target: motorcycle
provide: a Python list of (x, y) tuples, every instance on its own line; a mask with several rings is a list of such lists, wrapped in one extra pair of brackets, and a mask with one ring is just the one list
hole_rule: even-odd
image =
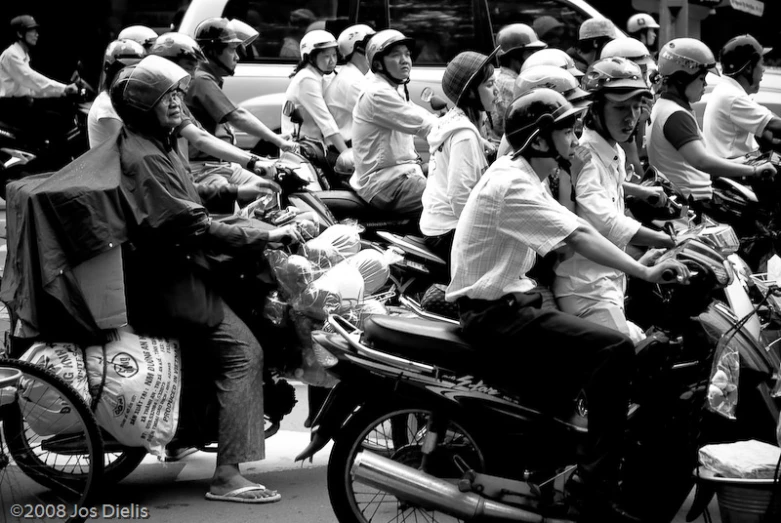
[[(366, 320), (362, 333), (338, 316), (330, 317), (330, 326), (337, 332), (313, 334), (318, 361), (339, 381), (314, 421), (312, 442), (296, 459), (308, 459), (334, 438), (328, 469), (329, 498), (340, 523), (350, 523), (421, 516), (425, 520), (459, 519), (468, 521), (483, 519), (534, 522), (567, 521), (552, 514), (565, 496), (564, 481), (573, 468), (574, 451), (587, 429), (587, 406), (580, 402), (572, 415), (556, 417), (530, 408), (495, 378), (501, 362), (489, 361), (463, 338), (456, 324), (378, 316)], [(756, 347), (727, 307), (712, 298), (731, 281), (722, 255), (693, 237), (666, 254), (690, 267), (691, 277), (689, 286), (647, 284), (641, 290), (642, 320), (658, 326), (637, 349), (638, 374), (628, 415), (628, 443), (622, 466), (622, 492), (627, 509), (654, 522), (671, 521), (695, 483), (698, 447), (719, 438), (710, 431), (705, 402), (711, 368), (728, 346), (734, 348), (771, 385), (779, 368), (762, 359), (763, 349)], [(698, 503), (701, 512), (709, 499), (705, 494)]]

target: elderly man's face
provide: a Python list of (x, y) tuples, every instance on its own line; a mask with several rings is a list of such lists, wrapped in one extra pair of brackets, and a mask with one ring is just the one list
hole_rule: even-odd
[(167, 92), (154, 107), (154, 113), (161, 127), (171, 130), (181, 124), (182, 118), (181, 108), (182, 96), (182, 91), (176, 88)]

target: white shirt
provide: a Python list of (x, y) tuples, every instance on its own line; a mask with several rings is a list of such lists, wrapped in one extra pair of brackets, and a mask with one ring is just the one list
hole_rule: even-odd
[(89, 111), (87, 120), (89, 144), (91, 149), (105, 142), (111, 136), (111, 130), (105, 126), (105, 120), (108, 119), (118, 120), (121, 124), (121, 119), (114, 109), (108, 92), (104, 90), (95, 98)]
[[(623, 183), (626, 179), (625, 154), (619, 145), (611, 146), (598, 132), (585, 128), (580, 143), (592, 153), (592, 160), (586, 164), (573, 182), (576, 196), (575, 213), (589, 223), (606, 238), (620, 248), (624, 249), (641, 227), (640, 223), (625, 215)], [(556, 277), (553, 287), (555, 297), (572, 296), (590, 297), (600, 301), (610, 301), (623, 309), (625, 285), (624, 272), (595, 263), (567, 248), (562, 254), (555, 269)], [(570, 198), (569, 194), (561, 194), (558, 198)]]
[(428, 236), (436, 236), (445, 234), (454, 229), (472, 190), (488, 167), (478, 130), (460, 108), (454, 108), (441, 118), (429, 134), (428, 139), (431, 154), (427, 182), (422, 197), (423, 211), (420, 222), (421, 231)]
[(767, 125), (773, 117), (772, 111), (766, 107), (754, 101), (737, 81), (730, 77), (724, 76), (721, 82), (715, 87), (708, 100), (703, 117), (703, 134), (707, 149), (720, 157), (727, 158), (743, 155), (758, 149), (758, 144), (754, 136), (761, 135)]
[(0, 56), (0, 97), (17, 97), (28, 96), (41, 98), (63, 96), (66, 85), (51, 79), (33, 70), (29, 65), (30, 59), (29, 55), (20, 43), (16, 42), (7, 48)]
[(342, 137), (346, 142), (352, 140), (353, 111), (358, 99), (359, 94), (363, 90), (366, 77), (353, 62), (349, 62), (338, 71), (336, 76), (326, 89), (324, 95), (325, 103), (333, 116)]
[[(300, 128), (299, 136), (313, 139), (322, 142), (324, 138), (338, 133), (339, 129), (325, 102), (323, 95), (326, 80), (324, 76), (312, 67), (308, 65), (296, 74), (286, 90), (286, 100), (295, 104), (299, 109), (303, 122)], [(283, 114), (281, 119), (282, 134), (292, 134), (295, 127), (288, 116)]]
[(446, 299), (452, 301), (464, 296), (475, 299), (496, 300), (507, 294), (529, 292), (537, 284), (525, 275), (533, 266), (536, 260), (535, 253), (543, 256), (560, 245), (578, 227), (578, 218), (553, 199), (538, 176), (523, 157), (513, 160), (511, 156), (504, 156), (496, 161), (485, 173), (473, 190), (461, 215), (456, 230), (451, 257), (451, 270), (452, 280), (447, 290)]
[(417, 164), (418, 158), (414, 143), (414, 136), (426, 137), (436, 121), (436, 117), (421, 107), (407, 100), (400, 87), (393, 86), (380, 75), (372, 75), (359, 97), (353, 113), (353, 147), (355, 163), (355, 171), (349, 183), (364, 200), (369, 201), (383, 190), (392, 190), (397, 187), (399, 176), (424, 176)]

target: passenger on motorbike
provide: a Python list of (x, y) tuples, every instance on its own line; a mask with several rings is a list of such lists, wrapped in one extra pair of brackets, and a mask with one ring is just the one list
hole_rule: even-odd
[[(632, 218), (625, 215), (624, 188), (630, 185), (641, 198), (656, 194), (653, 190), (625, 182), (627, 177), (624, 150), (619, 146), (633, 134), (641, 113), (644, 99), (653, 96), (638, 65), (624, 58), (615, 57), (595, 61), (586, 72), (584, 86), (594, 97), (585, 120), (585, 128), (580, 142), (591, 154), (591, 159), (572, 180), (575, 199), (575, 214), (590, 224), (614, 245), (623, 250), (629, 244), (654, 247), (672, 247), (676, 244), (668, 234), (646, 228)], [(639, 342), (645, 337), (641, 329), (627, 321), (624, 308), (626, 280), (623, 272), (590, 260), (585, 256), (568, 249), (560, 253), (553, 289), (559, 308), (563, 311), (622, 333)], [(569, 195), (559, 195), (564, 198), (569, 202)]]
[(261, 256), (268, 243), (285, 240), (300, 241), (301, 237), (294, 226), (267, 231), (226, 224), (211, 219), (205, 210), (176, 150), (172, 131), (181, 121), (181, 90), (189, 80), (187, 73), (171, 62), (156, 56), (149, 56), (136, 65), (127, 67), (120, 72), (111, 88), (111, 99), (124, 124), (118, 140), (124, 194), (137, 199), (136, 208), (144, 209), (144, 215), (128, 217), (129, 243), (123, 244), (128, 320), (136, 331), (180, 339), (184, 365), (200, 366), (213, 372), (219, 412), (217, 465), (206, 498), (227, 501), (262, 503), (280, 500), (279, 494), (247, 480), (240, 474), (239, 463), (264, 459), (264, 432), (262, 372), (263, 358), (261, 347), (249, 329), (223, 301), (215, 284), (205, 252), (209, 251), (238, 256)]
[(337, 40), (339, 52), (346, 62), (326, 88), (324, 94), (325, 103), (336, 121), (341, 136), (348, 145), (352, 143), (353, 112), (359, 95), (363, 88), (370, 65), (366, 57), (366, 45), (375, 31), (367, 25), (359, 24), (347, 28), (339, 36)]
[(605, 18), (591, 18), (584, 21), (580, 26), (577, 45), (567, 50), (567, 54), (573, 59), (577, 68), (584, 72), (594, 62), (600, 58), (600, 54), (603, 48), (607, 43), (616, 38), (616, 29), (612, 22)]
[(135, 25), (133, 26), (129, 26), (120, 31), (119, 35), (117, 37), (118, 40), (128, 39), (136, 42), (142, 46), (147, 53), (152, 48), (158, 36), (154, 30), (148, 27), (141, 25)]
[[(233, 75), (239, 58), (237, 51), (238, 47), (248, 45), (259, 35), (256, 31), (242, 21), (220, 18), (210, 18), (200, 23), (195, 29), (195, 39), (202, 49), (207, 61), (199, 65), (185, 96), (185, 102), (195, 118), (207, 132), (231, 144), (236, 143), (231, 125), (259, 139), (265, 140), (286, 151), (295, 149), (296, 144), (274, 133), (245, 108), (236, 106), (222, 91), (223, 77)], [(237, 164), (222, 162), (212, 154), (200, 150), (191, 143), (189, 157), (195, 182), (209, 181), (219, 176), (226, 178), (229, 182), (240, 185), (258, 181), (255, 175)]]
[(498, 49), (488, 56), (473, 52), (461, 52), (447, 65), (442, 81), (443, 91), (455, 107), (440, 119), (428, 135), (430, 158), (427, 184), (422, 196), (423, 210), (420, 221), (420, 227), (427, 246), (436, 254), (449, 263), (453, 237), (457, 223), (470, 192), (488, 167), (480, 131), (486, 113), (493, 108), (496, 97), (496, 90), (494, 82), (494, 67), (490, 64)]
[(415, 41), (396, 30), (389, 29), (378, 32), (369, 40), (366, 53), (371, 69), (375, 73), (359, 96), (353, 115), (353, 147), (355, 171), (349, 183), (357, 193), (372, 206), (385, 211), (390, 211), (400, 214), (418, 214), (422, 208), (421, 198), (426, 182), (414, 144), (414, 136), (425, 138), (437, 120), (434, 115), (410, 101), (406, 85), (409, 81), (412, 66), (411, 51)]
[[(327, 77), (334, 73), (337, 62), (337, 51), (338, 43), (332, 34), (324, 30), (313, 30), (304, 35), (300, 43), (301, 59), (291, 75), (292, 80), (285, 93), (286, 101), (282, 111), (282, 133), (293, 136), (298, 140), (308, 139), (324, 145), (331, 158), (330, 165), (334, 163), (338, 155), (350, 148), (341, 134), (339, 127), (325, 102), (324, 93)], [(292, 119), (294, 112), (301, 119), (300, 124), (294, 123)], [(331, 168), (327, 165), (323, 165), (326, 170)]]
[(701, 100), (706, 84), (706, 76), (710, 70), (718, 75), (715, 58), (709, 48), (701, 41), (690, 38), (679, 38), (667, 43), (661, 50), (658, 65), (662, 77), (661, 96), (656, 102), (651, 113), (651, 124), (648, 136), (648, 153), (650, 164), (666, 175), (673, 184), (695, 203), (710, 200), (712, 192), (711, 176), (744, 177), (770, 175), (775, 174), (775, 168), (769, 163), (753, 166), (734, 163), (719, 157), (707, 148), (690, 104)]
[(751, 35), (741, 35), (729, 40), (721, 50), (720, 57), (724, 79), (712, 91), (705, 109), (703, 120), (703, 134), (706, 146), (713, 153), (724, 158), (741, 156), (757, 150), (759, 146), (754, 136), (759, 136), (774, 144), (781, 144), (781, 118), (766, 107), (753, 100), (750, 96), (758, 92), (765, 68), (763, 56), (772, 50), (764, 47)]
[[(570, 480), (573, 492), (579, 486), (582, 522), (636, 521), (615, 505), (623, 436), (634, 360), (634, 345), (626, 336), (559, 311), (540, 309), (541, 296), (531, 291), (536, 283), (527, 276), (537, 254), (544, 255), (563, 244), (594, 261), (649, 281), (660, 282), (668, 268), (686, 280), (689, 271), (676, 261), (666, 261), (652, 268), (641, 265), (605, 238), (591, 226), (558, 204), (544, 188), (542, 182), (558, 164), (567, 164), (578, 141), (573, 132), (574, 122), (586, 109), (573, 107), (560, 93), (541, 87), (518, 97), (508, 109), (506, 132), (515, 153), (500, 158), (488, 169), (470, 195), (456, 229), (452, 253), (452, 279), (445, 299), (458, 302), (463, 335), (506, 371), (507, 384), (517, 391), (524, 404), (564, 416), (571, 412), (578, 396), (583, 394), (588, 405), (589, 426), (586, 445), (579, 451), (577, 480)], [(518, 380), (519, 369), (524, 369), (524, 380)]]
[(497, 144), (504, 133), (504, 117), (507, 109), (514, 98), (513, 94), (514, 84), (524, 63), (532, 54), (547, 47), (547, 44), (539, 40), (538, 36), (532, 28), (524, 24), (517, 23), (505, 26), (497, 33), (496, 41), (499, 46), (498, 59), (500, 67), (494, 76), (498, 94), (496, 102), (491, 114), (493, 125), (490, 133)]
[(657, 32), (660, 28), (660, 26), (649, 13), (638, 13), (629, 17), (627, 24), (627, 31), (629, 35), (642, 43), (649, 48), (653, 48), (657, 40)]
[(88, 139), (90, 148), (96, 147), (104, 142), (111, 136), (118, 132), (122, 125), (122, 121), (112, 105), (109, 93), (111, 85), (116, 76), (122, 68), (139, 62), (145, 57), (146, 52), (142, 46), (135, 41), (127, 39), (113, 41), (108, 45), (104, 54), (102, 81), (100, 88), (100, 92), (91, 105), (87, 120)]
[(49, 78), (31, 68), (30, 63), (30, 52), (37, 44), (39, 36), (39, 24), (30, 15), (22, 15), (11, 19), (10, 28), (15, 40), (11, 45), (0, 54), (0, 114), (5, 122), (20, 129), (30, 138), (43, 140), (50, 137), (55, 138), (66, 133), (73, 125), (73, 116), (62, 110), (60, 102), (51, 99), (77, 94), (78, 86), (72, 83), (67, 85)]

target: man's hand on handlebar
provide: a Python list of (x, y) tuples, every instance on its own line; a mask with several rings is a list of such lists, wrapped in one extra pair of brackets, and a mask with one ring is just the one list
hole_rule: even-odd
[(255, 174), (261, 177), (266, 178), (270, 180), (274, 180), (277, 172), (273, 161), (269, 160), (260, 160), (255, 162), (252, 171)]
[(777, 171), (774, 165), (770, 162), (766, 162), (755, 166), (754, 176), (760, 179), (765, 180), (770, 180), (776, 175)]
[(79, 88), (75, 83), (71, 83), (65, 87), (63, 94), (65, 96), (74, 95), (78, 94), (79, 90)]
[(671, 283), (688, 284), (690, 273), (688, 268), (681, 263), (675, 260), (665, 260), (649, 268), (647, 281), (654, 283)]
[(282, 243), (286, 245), (293, 243), (302, 243), (305, 241), (302, 235), (298, 223), (294, 223), (269, 231), (269, 241)]
[(664, 207), (667, 203), (668, 198), (663, 188), (659, 186), (650, 186), (638, 185), (638, 192), (637, 196), (650, 205), (656, 208)]
[(275, 192), (281, 192), (281, 187), (276, 183), (270, 180), (262, 179), (238, 186), (237, 195), (238, 200), (242, 202), (251, 202), (270, 191)]
[(280, 148), (282, 151), (287, 152), (298, 153), (298, 143), (290, 140), (283, 139)]

